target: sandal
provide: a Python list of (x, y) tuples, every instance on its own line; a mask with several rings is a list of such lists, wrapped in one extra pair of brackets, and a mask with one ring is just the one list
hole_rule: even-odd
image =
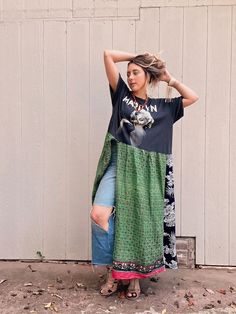
[(130, 300), (135, 300), (139, 298), (141, 290), (140, 292), (140, 290), (139, 279), (132, 279), (131, 281), (130, 279), (130, 284), (127, 291), (126, 296), (127, 299)]
[(130, 280), (120, 280), (119, 283), (117, 291), (118, 293), (118, 298), (123, 299), (127, 298), (126, 297), (127, 290), (130, 282)]
[(105, 284), (101, 286), (100, 293), (103, 296), (109, 296), (116, 292), (118, 288), (118, 280), (113, 278), (112, 275), (112, 268), (108, 268), (108, 271), (107, 280)]

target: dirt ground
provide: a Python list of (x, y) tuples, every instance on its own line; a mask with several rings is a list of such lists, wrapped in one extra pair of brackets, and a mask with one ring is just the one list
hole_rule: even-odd
[(96, 269), (95, 273), (89, 264), (44, 262), (40, 263), (30, 262), (0, 262), (0, 314), (18, 314), (29, 313), (42, 314), (51, 313), (94, 313), (101, 314), (106, 313), (149, 314), (196, 313), (200, 314), (221, 313), (236, 313), (236, 269), (189, 269), (169, 270), (155, 277), (142, 280), (141, 285), (142, 292), (140, 298), (134, 301), (126, 300), (123, 294), (115, 294), (106, 298), (99, 295), (99, 287), (105, 281), (104, 269)]

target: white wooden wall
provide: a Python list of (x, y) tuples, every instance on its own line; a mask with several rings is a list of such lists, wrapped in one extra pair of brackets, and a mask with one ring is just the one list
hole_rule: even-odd
[[(102, 52), (106, 48), (140, 52), (149, 51), (156, 53), (161, 50), (172, 74), (196, 90), (200, 97), (199, 102), (186, 110), (184, 119), (175, 125), (174, 147), (177, 208), (177, 235), (196, 237), (197, 263), (209, 265), (236, 265), (236, 60), (236, 0), (90, 0), (0, 0), (0, 142), (1, 146), (0, 161), (0, 259), (37, 259), (36, 251), (40, 251), (48, 259), (73, 259), (86, 260), (90, 258), (90, 235), (89, 218), (91, 191), (97, 163), (111, 111), (109, 92), (104, 70)], [(125, 77), (125, 63), (119, 67)], [(160, 89), (160, 96), (164, 90), (164, 84)]]

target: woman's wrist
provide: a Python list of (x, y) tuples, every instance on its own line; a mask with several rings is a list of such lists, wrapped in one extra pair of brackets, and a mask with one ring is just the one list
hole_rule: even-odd
[(107, 57), (111, 57), (114, 62), (130, 61), (136, 57), (136, 54), (122, 51), (116, 50), (105, 50), (104, 52), (104, 56)]
[(174, 87), (177, 82), (177, 80), (173, 77), (172, 76), (168, 82), (167, 81), (168, 86), (173, 87)]

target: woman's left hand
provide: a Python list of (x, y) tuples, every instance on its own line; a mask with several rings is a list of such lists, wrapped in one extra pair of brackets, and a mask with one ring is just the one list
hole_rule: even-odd
[(171, 77), (172, 77), (167, 69), (165, 69), (165, 70), (161, 76), (160, 75), (160, 80), (162, 81), (166, 81), (164, 82), (169, 83), (170, 79), (171, 81)]

